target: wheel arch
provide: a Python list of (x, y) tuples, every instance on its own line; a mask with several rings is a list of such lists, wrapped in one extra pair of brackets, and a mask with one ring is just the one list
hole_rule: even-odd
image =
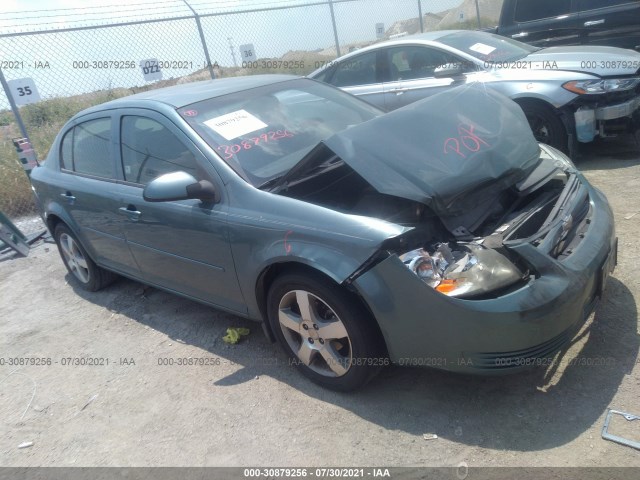
[(560, 115), (560, 110), (547, 100), (543, 97), (534, 96), (530, 96), (522, 96), (512, 97), (512, 100), (522, 107), (526, 105), (536, 105), (545, 107), (552, 111), (557, 115)]
[(270, 264), (263, 269), (256, 280), (255, 293), (257, 303), (262, 319), (262, 323), (265, 333), (271, 342), (275, 342), (275, 336), (268, 321), (267, 302), (267, 298), (270, 286), (277, 277), (286, 273), (295, 273), (310, 274), (322, 277), (325, 280), (344, 289), (353, 300), (359, 304), (361, 308), (365, 309), (369, 317), (384, 350), (387, 355), (387, 349), (385, 340), (379, 325), (367, 303), (353, 288), (349, 288), (337, 281), (325, 272), (315, 267), (301, 262), (293, 261), (287, 262), (278, 262)]
[(64, 221), (61, 217), (56, 214), (49, 214), (46, 218), (46, 225), (50, 233), (53, 235), (56, 228), (58, 224), (62, 223), (68, 226), (69, 226), (67, 222)]
[(572, 156), (576, 146), (575, 122), (571, 108), (567, 106), (558, 108), (545, 99), (532, 96), (522, 96), (511, 99), (518, 104), (524, 112), (525, 108), (528, 106), (540, 107), (545, 109), (559, 120), (564, 130), (566, 137), (565, 147), (560, 149)]
[(91, 259), (95, 262), (96, 253), (88, 244), (85, 237), (81, 234), (73, 221), (67, 216), (62, 208), (54, 204), (51, 209), (47, 212), (45, 222), (48, 229), (53, 238), (56, 227), (61, 224), (65, 225), (73, 234), (85, 250)]

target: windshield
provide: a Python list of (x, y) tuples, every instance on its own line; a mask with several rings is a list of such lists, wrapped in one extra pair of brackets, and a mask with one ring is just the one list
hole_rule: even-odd
[(320, 142), (343, 130), (371, 119), (382, 114), (380, 110), (339, 90), (308, 79), (295, 79), (206, 100), (180, 108), (178, 112), (211, 147), (240, 175), (255, 186), (260, 186), (272, 179), (284, 175)]
[(513, 61), (523, 58), (540, 49), (511, 39), (496, 35), (482, 32), (463, 31), (465, 32), (458, 32), (443, 36), (438, 41), (443, 44), (468, 54), (484, 62), (496, 62)]

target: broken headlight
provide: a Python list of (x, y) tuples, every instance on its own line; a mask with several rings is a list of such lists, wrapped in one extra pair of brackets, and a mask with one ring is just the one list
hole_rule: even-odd
[(509, 286), (521, 280), (525, 275), (510, 261), (503, 255), (494, 250), (472, 244), (458, 245), (454, 251), (447, 244), (440, 244), (434, 252), (430, 253), (423, 249), (414, 250), (399, 256), (404, 264), (429, 286), (442, 293), (454, 297), (474, 297), (495, 291)]

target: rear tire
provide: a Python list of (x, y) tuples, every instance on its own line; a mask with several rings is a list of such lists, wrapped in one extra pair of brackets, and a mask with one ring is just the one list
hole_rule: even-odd
[(316, 273), (285, 273), (276, 278), (270, 288), (267, 300), (268, 316), (271, 328), (282, 347), (302, 373), (314, 382), (328, 389), (345, 392), (360, 388), (370, 381), (387, 361), (382, 352), (380, 337), (371, 317), (361, 305), (346, 291)]
[(539, 142), (547, 144), (560, 150), (567, 153), (568, 149), (568, 138), (565, 126), (561, 120), (551, 107), (542, 104), (529, 102), (522, 102), (520, 105), (528, 121), (535, 138)]
[(114, 273), (97, 266), (90, 257), (77, 238), (66, 225), (61, 223), (57, 225), (54, 231), (54, 236), (59, 252), (66, 267), (76, 284), (85, 290), (90, 291), (96, 291), (101, 289), (112, 283), (118, 277)]

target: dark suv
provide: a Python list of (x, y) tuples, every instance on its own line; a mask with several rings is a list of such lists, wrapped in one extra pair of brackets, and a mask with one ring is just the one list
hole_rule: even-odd
[(504, 0), (499, 25), (494, 32), (501, 35), (519, 40), (523, 42), (542, 47), (561, 45), (601, 45), (640, 50), (640, 0)]

